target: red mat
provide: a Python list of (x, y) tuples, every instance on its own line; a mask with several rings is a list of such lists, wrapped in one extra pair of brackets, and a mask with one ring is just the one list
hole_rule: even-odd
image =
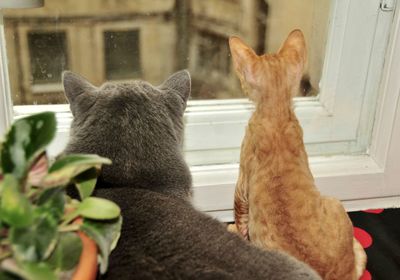
[(354, 226), (354, 236), (358, 239), (365, 250), (368, 257), (367, 268), (364, 274), (360, 279), (363, 280), (400, 280), (400, 209), (376, 209), (356, 212), (350, 212), (349, 214)]

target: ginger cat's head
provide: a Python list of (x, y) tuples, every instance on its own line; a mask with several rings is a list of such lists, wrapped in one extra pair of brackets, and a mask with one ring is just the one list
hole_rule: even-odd
[(253, 102), (260, 103), (266, 101), (271, 104), (289, 101), (298, 91), (307, 57), (305, 41), (303, 33), (299, 30), (294, 30), (289, 35), (277, 53), (271, 54), (257, 55), (252, 48), (246, 45), (242, 40), (237, 37), (231, 37), (229, 43), (235, 70), (239, 78), (244, 91)]

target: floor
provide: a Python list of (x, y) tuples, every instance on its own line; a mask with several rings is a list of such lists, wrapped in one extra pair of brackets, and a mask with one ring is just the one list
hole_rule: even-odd
[(377, 209), (355, 212), (350, 212), (349, 214), (354, 226), (354, 234), (363, 246), (368, 256), (367, 270), (360, 280), (400, 280), (400, 209)]

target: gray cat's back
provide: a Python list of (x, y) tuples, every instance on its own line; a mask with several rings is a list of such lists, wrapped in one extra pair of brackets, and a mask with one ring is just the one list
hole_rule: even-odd
[[(246, 243), (239, 237), (227, 231), (224, 225), (213, 219), (197, 211), (187, 202), (161, 194), (150, 191), (130, 188), (123, 190), (123, 197), (120, 192), (107, 189), (98, 189), (98, 195), (110, 198), (118, 203), (124, 210), (124, 225), (120, 243), (111, 256), (110, 269), (104, 279), (270, 279), (283, 280), (296, 279), (301, 280), (320, 279), (308, 267), (288, 256), (274, 252), (264, 252)], [(144, 273), (142, 268), (146, 268)]]
[(96, 189), (96, 195), (113, 200), (121, 206), (123, 219), (121, 239), (111, 256), (109, 269), (104, 279), (242, 279), (311, 280), (320, 279), (311, 269), (290, 257), (276, 252), (265, 252), (252, 246), (232, 233), (227, 232), (226, 227), (217, 221), (194, 209), (190, 203), (191, 185), (191, 175), (183, 157), (182, 149), (183, 135), (183, 115), (190, 92), (190, 77), (187, 71), (181, 71), (168, 78), (163, 84), (157, 87), (141, 81), (129, 83), (106, 84), (100, 87), (95, 87), (78, 75), (69, 72), (64, 74), (63, 81), (65, 90), (74, 118), (71, 128), (71, 136), (65, 153), (93, 153), (112, 159), (113, 165), (103, 167)]

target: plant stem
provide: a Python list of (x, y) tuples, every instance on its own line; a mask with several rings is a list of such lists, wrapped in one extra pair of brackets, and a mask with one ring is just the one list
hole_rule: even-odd
[(38, 196), (39, 191), (36, 189), (31, 188), (27, 194), (27, 197), (31, 200), (35, 198), (36, 198), (37, 194)]
[(73, 220), (77, 217), (79, 216), (79, 210), (77, 209), (69, 213), (65, 216), (64, 221), (60, 226), (63, 227), (67, 225)]
[(75, 231), (79, 230), (80, 226), (79, 224), (71, 224), (73, 225), (69, 225), (63, 226), (61, 225), (58, 229), (59, 232), (62, 232)]

